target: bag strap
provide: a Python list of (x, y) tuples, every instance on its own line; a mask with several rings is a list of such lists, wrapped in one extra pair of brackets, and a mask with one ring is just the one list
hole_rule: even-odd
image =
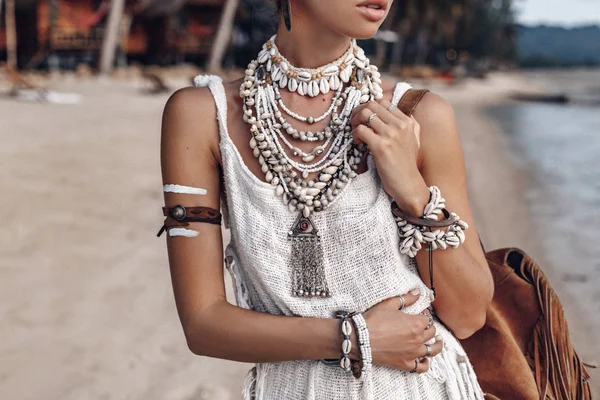
[(409, 89), (404, 95), (399, 102), (398, 107), (402, 112), (408, 116), (412, 115), (418, 104), (429, 90), (427, 89), (422, 89), (418, 90), (414, 89)]

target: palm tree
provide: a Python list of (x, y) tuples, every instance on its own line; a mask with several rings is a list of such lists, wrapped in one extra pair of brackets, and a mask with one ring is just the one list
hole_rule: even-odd
[(100, 65), (100, 74), (109, 74), (112, 70), (114, 63), (115, 55), (120, 41), (119, 39), (120, 27), (125, 7), (125, 0), (112, 0), (109, 16), (106, 25), (101, 54)]
[(207, 69), (210, 71), (218, 71), (221, 67), (223, 58), (231, 37), (235, 16), (239, 2), (239, 0), (227, 0), (222, 13), (216, 36), (212, 46), (212, 49)]
[(8, 68), (13, 70), (17, 70), (17, 36), (16, 25), (15, 4), (15, 0), (6, 0), (5, 9), (5, 17), (7, 49), (7, 64)]

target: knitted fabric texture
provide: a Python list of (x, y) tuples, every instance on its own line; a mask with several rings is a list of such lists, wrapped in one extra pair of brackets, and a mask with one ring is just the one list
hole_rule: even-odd
[[(372, 156), (368, 160), (368, 170), (354, 178), (335, 203), (323, 212), (314, 213), (313, 219), (321, 234), (327, 280), (332, 294), (332, 298), (305, 298), (292, 296), (292, 273), (289, 263), (291, 248), (286, 236), (298, 213), (291, 213), (275, 193), (273, 186), (260, 180), (248, 169), (227, 131), (227, 101), (221, 79), (215, 76), (202, 76), (195, 79), (196, 86), (208, 86), (216, 101), (226, 198), (222, 202), (225, 225), (231, 229), (231, 240), (225, 251), (225, 266), (232, 276), (238, 306), (277, 315), (332, 318), (337, 310), (364, 311), (383, 300), (419, 288), (422, 294), (416, 304), (405, 309), (407, 313), (416, 314), (430, 306), (430, 291), (420, 278), (414, 261), (399, 252), (400, 238), (391, 209), (391, 200), (383, 189)], [(430, 370), (422, 375), (374, 364), (370, 373), (358, 379), (338, 368), (319, 361), (296, 361), (258, 364), (248, 374), (244, 383), (243, 398), (261, 400), (281, 399), (292, 400), (319, 399), (339, 400), (440, 399), (483, 399), (483, 394), (463, 348), (443, 324), (435, 320), (437, 331), (444, 338), (444, 348), (441, 354), (431, 359)], [(393, 99), (396, 104), (410, 85), (398, 84)]]

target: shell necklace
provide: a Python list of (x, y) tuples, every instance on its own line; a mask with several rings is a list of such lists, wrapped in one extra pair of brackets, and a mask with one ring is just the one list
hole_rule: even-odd
[[(274, 186), (274, 195), (281, 197), (290, 212), (298, 212), (298, 216), (288, 234), (292, 247), (290, 263), (292, 268), (292, 296), (329, 297), (331, 293), (328, 287), (322, 260), (323, 256), (319, 233), (311, 217), (311, 213), (323, 211), (337, 199), (352, 178), (356, 177), (356, 171), (365, 151), (364, 146), (359, 146), (352, 140), (351, 127), (349, 123), (352, 111), (358, 104), (381, 98), (382, 94), (380, 75), (376, 67), (371, 65), (363, 50), (352, 40), (348, 50), (338, 59), (324, 66), (313, 69), (297, 68), (281, 55), (275, 43), (275, 35), (263, 45), (256, 59), (249, 63), (239, 93), (243, 100), (243, 120), (250, 125), (251, 138), (249, 143), (254, 155), (258, 159), (267, 182)], [(285, 106), (281, 98), (280, 90), (286, 90), (302, 96), (316, 97), (332, 90), (336, 92), (326, 112), (319, 116), (300, 116)], [(320, 132), (300, 131), (292, 126), (283, 114), (303, 122), (311, 124), (330, 118), (327, 126)], [(304, 151), (293, 145), (287, 137), (315, 144), (311, 151)], [(307, 181), (309, 173), (318, 173), (316, 178)]]

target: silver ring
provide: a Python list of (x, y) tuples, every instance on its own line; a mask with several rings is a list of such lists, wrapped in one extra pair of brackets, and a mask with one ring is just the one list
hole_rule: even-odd
[(377, 115), (377, 113), (373, 112), (368, 118), (365, 124), (368, 128), (371, 128), (371, 126), (370, 124), (373, 118), (375, 118)]
[(396, 106), (392, 103), (391, 105), (387, 107), (387, 111), (388, 111), (392, 112), (390, 111)]
[(401, 303), (401, 304), (399, 308), (399, 310), (403, 310), (405, 308), (406, 304), (404, 297), (402, 296), (403, 295), (399, 296)]
[(433, 318), (430, 313), (422, 312), (421, 311), (421, 315), (426, 316), (428, 319), (428, 324), (426, 328), (426, 330), (430, 328), (433, 324), (434, 323)]
[(415, 359), (415, 365), (414, 369), (409, 372), (414, 373), (418, 372), (417, 371), (418, 365), (419, 362), (418, 359)]
[(432, 353), (432, 350), (430, 345), (426, 344), (425, 343), (426, 351), (425, 357), (431, 357)]

